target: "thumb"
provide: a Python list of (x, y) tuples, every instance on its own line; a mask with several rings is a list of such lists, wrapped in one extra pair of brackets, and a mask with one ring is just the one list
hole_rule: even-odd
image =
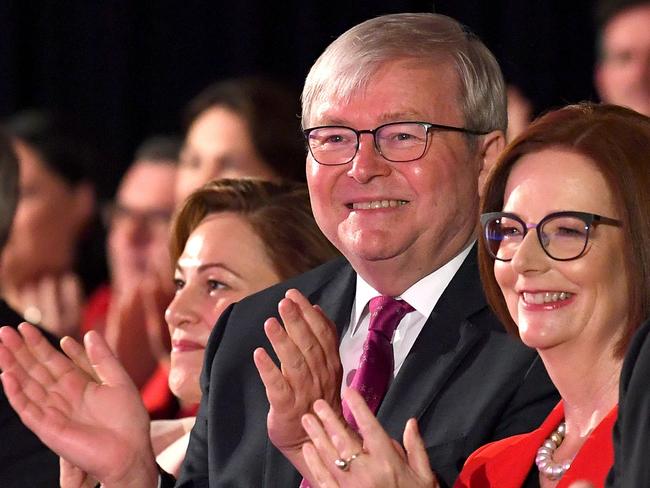
[(409, 465), (422, 481), (432, 482), (436, 479), (431, 469), (429, 461), (422, 438), (419, 433), (416, 420), (412, 418), (408, 420), (405, 428), (403, 438), (404, 445), (407, 455)]

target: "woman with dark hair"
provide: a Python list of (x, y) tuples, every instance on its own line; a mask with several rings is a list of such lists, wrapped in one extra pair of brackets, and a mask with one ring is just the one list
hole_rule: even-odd
[[(189, 196), (172, 222), (171, 255), (176, 262), (174, 279), (177, 293), (165, 312), (172, 342), (169, 385), (186, 413), (192, 413), (201, 396), (199, 378), (208, 338), (217, 320), (230, 304), (266, 287), (313, 268), (336, 256), (338, 252), (321, 233), (313, 219), (306, 184), (292, 182), (268, 182), (252, 179), (212, 181)], [(184, 457), (194, 418), (155, 422), (151, 426), (135, 386), (94, 331), (86, 335), (85, 342), (89, 358), (95, 366), (91, 367), (81, 345), (68, 338), (62, 340), (62, 349), (89, 374), (78, 371), (66, 357), (43, 345), (34, 328), (21, 327), (25, 343), (17, 333), (4, 328), (1, 333), (0, 359), (16, 353), (16, 369), (2, 362), (3, 371), (20, 375), (38, 363), (50, 371), (40, 379), (50, 376), (59, 384), (40, 385), (49, 390), (51, 403), (42, 396), (38, 402), (44, 417), (22, 418), (54, 451), (102, 481), (114, 476), (115, 469), (105, 472), (95, 470), (109, 452), (117, 453), (122, 446), (123, 434), (142, 433), (140, 453), (152, 464), (155, 454), (161, 466), (176, 474)], [(69, 488), (80, 486), (86, 474), (62, 460), (62, 487)], [(104, 361), (97, 356), (98, 350), (105, 359), (109, 354), (111, 365), (107, 371)], [(64, 416), (68, 422), (65, 435), (59, 431)], [(70, 401), (63, 407), (56, 398), (63, 397)], [(52, 370), (41, 361), (46, 358), (40, 354), (45, 352)], [(92, 381), (90, 376), (101, 378), (101, 384)], [(9, 399), (17, 392), (9, 386)], [(19, 359), (29, 359), (31, 367)], [(45, 418), (52, 413), (57, 420)]]
[(304, 161), (305, 150), (299, 127), (299, 110), (298, 95), (279, 82), (261, 78), (250, 77), (224, 80), (208, 86), (189, 102), (185, 115), (186, 137), (180, 157), (179, 173), (176, 190), (177, 201), (181, 202), (190, 192), (213, 178), (228, 178), (255, 177), (271, 180), (284, 180), (305, 181)]
[(35, 110), (18, 113), (5, 122), (5, 127), (12, 141), (20, 163), (20, 198), (11, 233), (0, 266), (3, 293), (7, 300), (29, 320), (42, 325), (56, 335), (75, 334), (79, 323), (81, 296), (89, 293), (106, 278), (106, 267), (103, 249), (103, 233), (96, 203), (95, 188), (90, 176), (92, 157), (88, 146), (80, 139), (63, 118), (50, 113)]
[[(613, 462), (612, 430), (617, 414), (621, 367), (632, 336), (650, 312), (650, 163), (650, 119), (629, 109), (605, 105), (581, 104), (554, 111), (538, 119), (505, 149), (483, 189), (480, 267), (487, 298), (507, 329), (538, 352), (563, 399), (537, 430), (491, 443), (475, 451), (468, 459), (455, 486), (461, 488), (567, 487), (581, 479), (601, 488)], [(346, 390), (345, 396), (357, 422), (363, 441), (349, 431), (324, 401), (315, 402), (314, 413), (303, 417), (303, 426), (313, 441), (302, 450), (313, 476), (312, 486), (335, 487), (437, 487), (414, 419), (409, 420), (404, 431), (405, 451), (388, 437), (356, 391)]]

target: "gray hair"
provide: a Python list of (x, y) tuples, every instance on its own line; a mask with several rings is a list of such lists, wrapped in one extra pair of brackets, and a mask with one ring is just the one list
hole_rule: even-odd
[(364, 22), (350, 29), (332, 42), (314, 64), (306, 79), (302, 95), (302, 117), (303, 129), (312, 124), (313, 108), (317, 103), (333, 96), (348, 101), (355, 91), (365, 88), (372, 77), (385, 62), (401, 59), (412, 59), (427, 63), (433, 68), (440, 65), (441, 59), (452, 62), (460, 81), (459, 103), (464, 117), (466, 128), (482, 132), (505, 130), (507, 126), (506, 99), (503, 77), (496, 59), (479, 39), (456, 21), (444, 15), (427, 13), (403, 13), (381, 16)]

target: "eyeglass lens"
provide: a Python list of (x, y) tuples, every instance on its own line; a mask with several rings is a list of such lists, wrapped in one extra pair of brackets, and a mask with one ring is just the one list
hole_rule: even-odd
[[(589, 233), (589, 226), (580, 218), (572, 216), (558, 216), (543, 221), (537, 231), (538, 239), (542, 247), (551, 258), (562, 260), (572, 259), (581, 255), (587, 244)], [(527, 231), (522, 221), (505, 216), (491, 218), (485, 226), (485, 236), (492, 256), (501, 260), (509, 260), (513, 258)], [(536, 226), (529, 226), (530, 230)]]
[[(375, 145), (383, 157), (390, 161), (399, 162), (411, 161), (420, 158), (426, 149), (427, 141), (427, 127), (418, 123), (395, 123), (378, 127), (373, 134)], [(349, 128), (332, 126), (318, 128), (311, 131), (308, 138), (310, 149), (314, 158), (319, 163), (329, 165), (345, 164), (354, 158), (358, 149), (358, 133)]]

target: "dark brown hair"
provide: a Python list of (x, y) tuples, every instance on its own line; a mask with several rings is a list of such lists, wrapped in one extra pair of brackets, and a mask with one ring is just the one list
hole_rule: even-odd
[(266, 252), (276, 272), (283, 280), (311, 269), (338, 255), (338, 251), (332, 245), (323, 235), (317, 226), (312, 214), (307, 187), (304, 183), (290, 182), (270, 182), (246, 177), (245, 179), (219, 179), (213, 180), (191, 194), (185, 201), (173, 219), (170, 249), (173, 262), (177, 261), (191, 232), (210, 214), (222, 212), (233, 212), (242, 216), (261, 239), (266, 247)]
[(298, 94), (292, 92), (289, 87), (277, 81), (258, 77), (245, 77), (220, 81), (207, 87), (190, 101), (185, 111), (185, 125), (187, 130), (196, 119), (208, 110), (217, 107), (222, 107), (232, 111), (244, 120), (254, 147), (261, 159), (281, 178), (297, 181), (305, 181), (305, 162), (306, 150), (300, 129), (299, 118), (300, 107)]
[[(633, 333), (650, 313), (650, 187), (650, 118), (626, 108), (603, 104), (583, 103), (566, 107), (549, 113), (536, 120), (504, 150), (486, 183), (481, 206), (481, 213), (503, 210), (505, 188), (510, 172), (517, 161), (524, 155), (555, 147), (568, 149), (591, 159), (601, 172), (613, 194), (622, 224), (622, 230), (627, 236), (623, 251), (627, 276), (629, 280), (629, 323), (617, 348), (617, 353), (623, 355)], [(487, 254), (482, 235), (479, 250), (479, 263), (481, 276), (488, 301), (501, 321), (510, 332), (517, 333), (516, 325), (510, 315), (494, 274), (494, 260)]]

